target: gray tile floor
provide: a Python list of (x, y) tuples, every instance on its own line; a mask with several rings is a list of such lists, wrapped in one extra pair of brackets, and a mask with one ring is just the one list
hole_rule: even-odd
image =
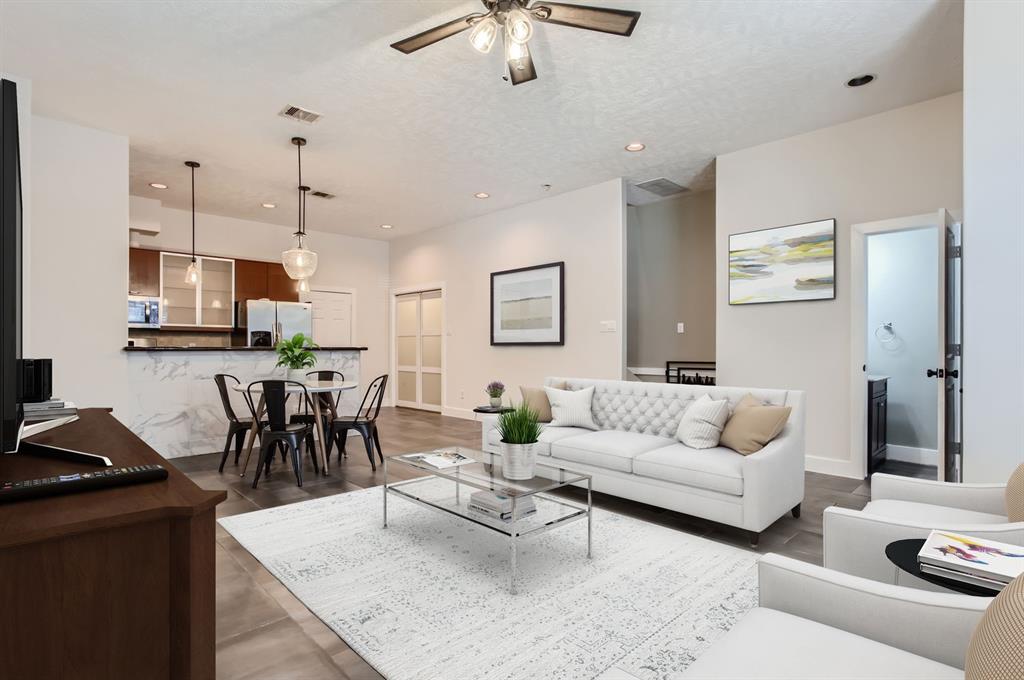
[[(318, 619), (220, 526), (217, 530), (217, 677), (227, 680), (336, 678), (356, 680), (381, 677)], [(251, 489), (251, 475), (241, 480), (230, 458), (223, 474), (217, 472), (219, 453), (172, 460), (201, 487), (227, 490), (228, 499), (216, 509), (220, 517), (371, 487), (381, 484), (381, 471), (372, 472), (358, 435), (351, 436), (348, 457), (340, 467), (333, 458), (331, 477), (316, 477), (307, 463), (303, 488), (297, 488), (291, 471), (277, 463), (270, 477), (261, 481), (258, 489)], [(822, 512), (831, 505), (860, 509), (869, 501), (870, 492), (865, 482), (806, 472), (806, 494), (799, 520), (787, 514), (762, 534), (758, 552), (775, 552), (818, 564), (822, 561)], [(406, 409), (386, 408), (381, 411), (380, 428), (383, 453), (390, 455), (456, 444), (479, 448), (479, 423)], [(603, 494), (595, 494), (595, 505), (664, 526), (749, 550), (745, 531)]]

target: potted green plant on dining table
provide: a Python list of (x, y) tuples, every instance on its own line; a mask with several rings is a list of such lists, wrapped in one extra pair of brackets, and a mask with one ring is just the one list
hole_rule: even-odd
[(311, 338), (300, 332), (295, 334), (291, 339), (281, 339), (275, 347), (278, 358), (277, 366), (286, 368), (288, 372), (288, 379), (300, 382), (305, 382), (307, 370), (316, 365), (316, 356), (312, 350), (319, 349), (318, 345), (313, 342)]

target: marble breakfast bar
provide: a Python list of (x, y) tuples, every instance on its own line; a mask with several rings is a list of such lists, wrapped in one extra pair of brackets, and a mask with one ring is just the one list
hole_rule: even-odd
[[(137, 435), (167, 459), (222, 451), (227, 431), (226, 420), (214, 377), (218, 373), (232, 374), (244, 383), (267, 377), (286, 378), (286, 370), (275, 366), (277, 358), (272, 348), (230, 347), (126, 347), (128, 387), (133, 399), (117, 415)], [(317, 363), (313, 370), (333, 370), (341, 372), (348, 381), (360, 381), (360, 356), (365, 347), (327, 347), (316, 351)], [(341, 392), (339, 413), (352, 414), (359, 407), (363, 388)], [(249, 412), (241, 394), (233, 393), (230, 398), (239, 417), (248, 416)]]

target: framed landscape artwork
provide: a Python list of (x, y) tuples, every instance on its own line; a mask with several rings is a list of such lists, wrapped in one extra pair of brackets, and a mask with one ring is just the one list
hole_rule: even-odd
[(491, 273), (491, 345), (564, 345), (564, 261), (542, 265)]
[(729, 305), (739, 305), (814, 300), (835, 300), (835, 218), (818, 221), (729, 235)]

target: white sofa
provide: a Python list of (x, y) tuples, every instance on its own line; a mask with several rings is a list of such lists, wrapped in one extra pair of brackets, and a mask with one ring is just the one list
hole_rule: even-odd
[(823, 555), (825, 567), (878, 581), (935, 590), (940, 588), (899, 570), (885, 557), (885, 548), (890, 542), (910, 538), (926, 538), (931, 530), (942, 530), (1024, 546), (1024, 522), (1010, 523), (1006, 515), (1005, 484), (957, 484), (880, 474), (871, 477), (871, 501), (860, 511), (837, 507), (825, 508), (823, 519)]
[[(546, 378), (545, 385), (564, 383), (569, 390), (595, 387), (591, 411), (599, 431), (568, 427), (544, 427), (539, 439), (538, 460), (591, 475), (594, 490), (738, 527), (748, 531), (752, 546), (757, 544), (758, 534), (790, 510), (797, 517), (804, 492), (804, 393), (799, 391), (733, 387), (703, 386), (569, 378)], [(674, 437), (684, 410), (704, 393), (715, 399), (728, 399), (732, 407), (748, 393), (770, 404), (793, 407), (783, 432), (759, 452), (745, 456), (725, 447), (697, 450), (686, 447)], [(500, 437), (496, 428), (497, 416), (487, 416), (482, 423), (482, 449), (500, 455)]]
[(935, 593), (878, 583), (769, 553), (759, 561), (759, 604), (693, 662), (681, 677), (690, 680), (768, 680), (884, 679), (921, 680), (963, 679), (968, 644), (991, 599), (950, 593)]

